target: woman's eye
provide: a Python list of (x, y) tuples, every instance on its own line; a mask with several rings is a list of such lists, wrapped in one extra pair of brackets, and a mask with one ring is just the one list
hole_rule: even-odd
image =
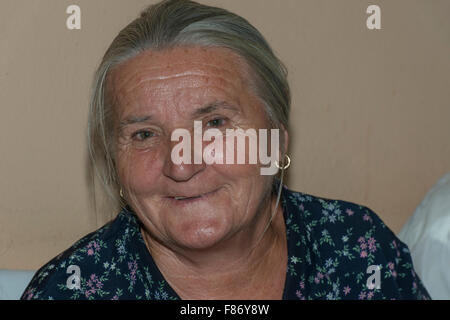
[(207, 127), (219, 127), (224, 125), (225, 123), (225, 119), (219, 118), (215, 119), (214, 119), (207, 122)]
[(154, 133), (150, 131), (138, 131), (132, 135), (132, 138), (135, 139), (142, 141), (150, 138), (154, 136)]

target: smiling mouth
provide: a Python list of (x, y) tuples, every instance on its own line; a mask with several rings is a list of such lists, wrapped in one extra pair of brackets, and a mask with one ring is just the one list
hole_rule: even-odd
[(195, 196), (169, 196), (168, 198), (177, 202), (181, 202), (183, 203), (190, 202), (202, 199), (204, 199), (214, 194), (218, 189), (215, 190), (210, 192)]
[(201, 194), (200, 196), (190, 197), (172, 197), (173, 199), (178, 200), (183, 200), (196, 199), (202, 197)]

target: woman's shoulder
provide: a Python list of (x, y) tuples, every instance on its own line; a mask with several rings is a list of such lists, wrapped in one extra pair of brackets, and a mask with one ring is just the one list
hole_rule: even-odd
[(87, 298), (94, 293), (98, 296), (106, 293), (102, 283), (111, 273), (120, 272), (119, 264), (127, 259), (127, 255), (132, 254), (132, 249), (135, 245), (139, 229), (135, 218), (123, 209), (117, 217), (100, 228), (83, 237), (48, 262), (37, 271), (22, 295), (22, 299), (80, 299)]
[(308, 239), (320, 247), (322, 254), (327, 253), (347, 260), (364, 261), (367, 265), (372, 265), (379, 261), (381, 256), (387, 259), (393, 259), (401, 254), (410, 255), (409, 249), (382, 220), (373, 210), (366, 206), (344, 200), (332, 199), (294, 191), (287, 190), (286, 207), (290, 217), (290, 221), (294, 221), (304, 229)]
[(309, 226), (308, 230), (320, 229), (321, 230), (350, 232), (351, 231), (356, 231), (363, 233), (375, 228), (395, 237), (395, 235), (375, 212), (368, 207), (350, 201), (327, 198), (301, 192), (286, 189), (284, 200), (292, 219), (300, 219)]
[[(339, 292), (332, 292), (328, 293), (335, 298), (374, 299), (407, 298), (411, 299), (420, 298), (430, 298), (414, 271), (408, 247), (398, 239), (392, 230), (388, 228), (376, 213), (368, 207), (351, 202), (342, 200), (330, 199), (285, 189), (284, 205), (287, 211), (287, 219), (286, 224), (289, 238), (292, 234), (299, 248), (302, 246), (310, 248), (310, 255), (314, 255), (314, 259), (308, 257), (312, 268), (333, 284), (333, 288), (337, 288), (338, 284), (342, 287)], [(368, 288), (366, 280), (375, 269), (379, 275), (382, 286), (379, 290)], [(311, 278), (311, 282), (317, 281), (317, 275)]]

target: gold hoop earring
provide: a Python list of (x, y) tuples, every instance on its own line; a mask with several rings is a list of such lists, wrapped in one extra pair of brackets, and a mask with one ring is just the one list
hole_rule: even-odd
[(278, 168), (282, 170), (285, 170), (289, 168), (291, 163), (291, 161), (290, 157), (286, 154), (284, 155), (286, 162), (287, 163), (282, 166), (279, 165), (279, 164), (277, 160), (275, 163), (277, 167)]
[(121, 187), (119, 193), (121, 198), (124, 198), (124, 196), (122, 188)]

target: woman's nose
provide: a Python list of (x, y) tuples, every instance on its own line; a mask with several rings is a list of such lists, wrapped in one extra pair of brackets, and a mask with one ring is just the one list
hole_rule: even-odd
[(179, 159), (172, 159), (172, 153), (173, 147), (178, 143), (170, 143), (170, 147), (166, 155), (166, 158), (163, 167), (163, 174), (169, 178), (177, 182), (184, 182), (189, 180), (202, 171), (207, 167), (202, 158), (201, 164), (196, 164), (194, 160), (194, 150), (190, 149), (193, 151), (190, 157), (185, 157), (181, 164)]

